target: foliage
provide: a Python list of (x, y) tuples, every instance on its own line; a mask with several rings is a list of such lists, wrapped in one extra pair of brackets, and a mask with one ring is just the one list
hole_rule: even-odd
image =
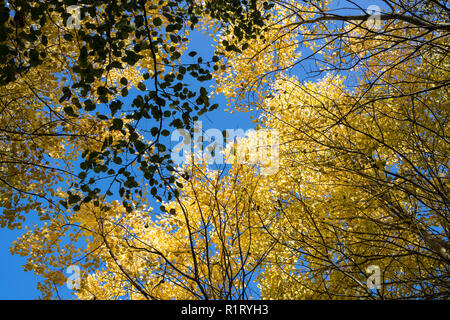
[[(10, 27), (3, 26), (2, 51), (8, 50), (3, 68), (1, 130), (8, 153), (1, 153), (4, 218), (1, 225), (15, 226), (25, 210), (38, 210), (51, 220), (43, 226), (33, 228), (14, 244), (12, 251), (28, 257), (26, 268), (45, 278), (40, 288), (47, 299), (65, 282), (64, 269), (75, 263), (83, 269), (81, 288), (75, 292), (80, 299), (229, 299), (259, 297), (266, 299), (332, 299), (361, 298), (448, 299), (450, 247), (449, 240), (448, 124), (449, 38), (448, 9), (442, 1), (384, 1), (387, 11), (380, 13), (380, 29), (367, 24), (370, 14), (364, 10), (357, 15), (336, 11), (331, 1), (306, 1), (258, 1), (154, 2), (125, 1), (112, 3), (88, 2), (81, 30), (64, 30), (45, 19), (34, 39), (29, 18), (61, 14), (70, 1), (29, 2), (13, 12), (22, 16)], [(270, 176), (261, 175), (257, 165), (232, 163), (231, 168), (213, 170), (194, 160), (178, 168), (171, 163), (162, 138), (170, 128), (191, 128), (191, 122), (212, 108), (205, 87), (194, 93), (186, 87), (186, 73), (198, 81), (216, 79), (215, 94), (225, 94), (233, 111), (257, 110), (256, 127), (279, 131), (279, 172)], [(189, 28), (201, 28), (217, 42), (216, 54), (209, 63), (200, 58), (188, 67), (181, 58), (188, 42)], [(369, 265), (378, 265), (382, 271), (383, 287), (373, 292), (366, 286)], [(134, 98), (130, 113), (124, 110), (121, 99), (133, 85), (145, 93)], [(43, 207), (34, 197), (47, 191), (64, 199), (60, 204)], [(66, 172), (41, 165), (48, 156), (67, 165)], [(71, 167), (82, 149), (81, 173), (71, 178)], [(111, 187), (102, 192), (95, 182), (109, 175)], [(156, 122), (149, 133), (138, 125), (145, 119)], [(53, 191), (56, 176), (70, 187)], [(155, 210), (147, 203), (154, 197), (163, 204)], [(314, 70), (310, 75), (299, 72), (300, 66)], [(107, 104), (108, 116), (101, 111), (100, 104)], [(133, 174), (133, 166), (139, 169), (143, 177)], [(18, 160), (17, 167), (5, 165)], [(166, 199), (158, 190), (166, 190)], [(19, 38), (19, 28), (26, 29)]]

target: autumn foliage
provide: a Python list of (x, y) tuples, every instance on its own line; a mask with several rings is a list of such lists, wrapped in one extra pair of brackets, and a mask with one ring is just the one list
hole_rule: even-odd
[[(77, 299), (449, 299), (450, 246), (449, 205), (449, 129), (450, 11), (445, 1), (381, 1), (382, 10), (376, 16), (346, 0), (346, 9), (336, 8), (334, 1), (152, 1), (86, 1), (79, 29), (68, 29), (66, 9), (72, 1), (9, 1), (9, 7), (2, 1), (0, 104), (0, 226), (27, 230), (10, 248), (13, 253), (28, 257), (24, 269), (40, 275), (42, 298), (51, 299), (67, 281), (65, 270), (73, 264), (82, 268), (80, 287), (73, 291)], [(279, 171), (269, 175), (261, 174), (261, 163), (208, 166), (194, 156), (178, 167), (170, 159), (170, 146), (163, 140), (176, 128), (191, 129), (200, 116), (219, 107), (234, 113), (254, 112), (254, 128), (278, 131)], [(215, 44), (215, 54), (209, 61), (188, 50), (191, 33), (200, 31)], [(367, 284), (369, 265), (380, 267), (382, 286), (374, 291)], [(211, 95), (203, 86), (193, 90), (188, 84), (206, 82), (213, 83)], [(215, 96), (224, 95), (229, 106), (212, 105)], [(125, 98), (134, 88), (140, 91), (129, 105), (124, 105)], [(39, 224), (27, 224), (28, 215), (41, 218)]]

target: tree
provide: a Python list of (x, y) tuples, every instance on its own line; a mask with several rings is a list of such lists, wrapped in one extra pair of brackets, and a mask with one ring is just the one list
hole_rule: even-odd
[[(45, 278), (45, 285), (41, 286), (45, 298), (49, 298), (57, 286), (65, 284), (64, 270), (71, 264), (75, 263), (83, 270), (80, 287), (76, 292), (77, 298), (86, 299), (244, 299), (258, 295), (252, 284), (258, 271), (276, 242), (260, 230), (265, 217), (258, 214), (258, 208), (252, 199), (255, 194), (267, 194), (269, 190), (259, 183), (260, 177), (248, 167), (235, 165), (230, 171), (212, 170), (193, 162), (185, 167), (185, 173), (177, 178), (177, 184), (183, 185), (183, 192), (177, 199), (165, 204), (162, 211), (147, 206), (128, 214), (125, 207), (118, 202), (112, 202), (110, 210), (106, 211), (97, 208), (91, 204), (83, 204), (76, 215), (62, 214), (43, 227), (28, 231), (14, 246), (14, 252), (29, 257), (26, 267)], [(89, 242), (87, 246), (76, 246), (83, 238)]]
[[(271, 232), (285, 248), (273, 256), (272, 262), (261, 279), (263, 298), (349, 298), (364, 297), (393, 298), (448, 298), (449, 247), (448, 194), (448, 45), (448, 10), (442, 2), (398, 2), (384, 1), (392, 12), (380, 13), (380, 29), (376, 30), (366, 25), (367, 15), (339, 15), (324, 2), (309, 1), (305, 4), (279, 3), (291, 13), (284, 16), (295, 19), (275, 28), (273, 40), (256, 42), (253, 48), (236, 57), (230, 55), (225, 63), (243, 68), (242, 77), (231, 77), (227, 70), (218, 76), (222, 91), (241, 106), (246, 104), (244, 83), (259, 91), (251, 107), (261, 109), (260, 125), (280, 131), (281, 172), (272, 178), (280, 197), (279, 221)], [(307, 81), (287, 76), (285, 71), (308, 59), (314, 59), (315, 73), (322, 76), (320, 80)], [(385, 285), (374, 294), (367, 288), (368, 265), (379, 265)], [(311, 48), (311, 54), (302, 59), (285, 61), (277, 68), (265, 62), (273, 57), (291, 56), (302, 45)], [(260, 63), (247, 64), (250, 58), (256, 58)], [(289, 285), (280, 290), (280, 281)], [(271, 87), (269, 77), (277, 79)]]
[[(280, 148), (281, 170), (273, 179), (284, 207), (279, 209), (280, 218), (271, 233), (285, 246), (284, 254), (277, 254), (264, 282), (267, 297), (284, 298), (321, 298), (370, 297), (374, 294), (367, 288), (368, 266), (375, 265), (382, 270), (383, 286), (374, 295), (379, 298), (446, 298), (448, 294), (448, 217), (446, 173), (448, 147), (440, 130), (445, 127), (445, 100), (441, 105), (442, 95), (431, 96), (429, 102), (415, 105), (409, 96), (389, 103), (381, 101), (367, 103), (363, 100), (356, 112), (349, 112), (355, 97), (354, 93), (345, 89), (338, 78), (332, 77), (302, 86), (294, 79), (280, 80), (276, 87), (279, 94), (266, 103), (274, 109), (274, 116), (268, 116), (265, 124), (280, 131)], [(397, 85), (398, 90), (418, 90), (406, 81)], [(280, 292), (278, 282), (281, 278), (291, 284), (285, 292)], [(429, 113), (444, 114), (443, 119), (429, 118)]]
[[(64, 170), (76, 177), (70, 181), (74, 189), (83, 191), (83, 197), (74, 196), (61, 204), (78, 210), (80, 200), (88, 202), (101, 196), (119, 192), (129, 210), (143, 178), (161, 191), (165, 189), (156, 172), (170, 175), (172, 167), (163, 137), (168, 135), (170, 128), (189, 128), (199, 115), (216, 108), (217, 104), (211, 104), (206, 90), (203, 86), (196, 93), (185, 84), (192, 81), (204, 82), (211, 79), (210, 71), (215, 59), (197, 57), (195, 50), (185, 54), (189, 40), (189, 32), (206, 24), (216, 24), (222, 21), (225, 25), (237, 20), (249, 26), (243, 34), (250, 36), (262, 23), (264, 16), (254, 16), (253, 1), (203, 3), (190, 0), (181, 2), (165, 1), (85, 1), (80, 3), (68, 0), (38, 1), (1, 1), (2, 24), (0, 30), (0, 50), (5, 58), (2, 62), (0, 83), (3, 93), (4, 114), (14, 114), (17, 103), (26, 103), (27, 115), (20, 115), (24, 122), (41, 121), (36, 127), (20, 128), (5, 115), (3, 132), (8, 135), (8, 143), (18, 137), (28, 146), (33, 136), (51, 137), (58, 136), (58, 141), (47, 139), (54, 146), (68, 143), (81, 162), (80, 171)], [(82, 144), (76, 138), (85, 139), (81, 131), (90, 129), (74, 128), (84, 121), (95, 122), (106, 131), (95, 138), (100, 139), (101, 146), (91, 148), (90, 142)], [(36, 161), (24, 159), (16, 162), (21, 170), (37, 170), (41, 172), (43, 189), (32, 196), (43, 196), (50, 181), (43, 181), (52, 176)], [(4, 177), (3, 185), (11, 192), (26, 196), (29, 190), (23, 190)], [(124, 99), (134, 87), (143, 92), (134, 98), (131, 105), (124, 108)], [(26, 153), (32, 156), (47, 155), (53, 151), (40, 148), (37, 152)], [(222, 7), (227, 7), (232, 14), (222, 15)], [(52, 123), (53, 132), (42, 132), (50, 129), (48, 123)], [(53, 166), (48, 164), (47, 169), (59, 171)], [(111, 186), (104, 189), (106, 178)], [(46, 112), (36, 114), (35, 110), (42, 110)], [(95, 136), (100, 129), (92, 129)], [(15, 173), (4, 173), (6, 177)], [(134, 175), (134, 169), (141, 175)], [(27, 119), (29, 115), (37, 119)], [(113, 132), (114, 140), (108, 132)], [(5, 165), (12, 160), (4, 160)]]
[[(19, 40), (10, 38), (1, 42), (2, 50), (15, 50), (5, 54), (2, 64), (2, 76), (16, 78), (0, 86), (0, 133), (1, 137), (0, 168), (0, 185), (2, 214), (0, 218), (1, 226), (11, 228), (20, 227), (25, 219), (25, 213), (35, 210), (43, 220), (49, 219), (48, 210), (58, 207), (58, 201), (54, 198), (57, 192), (56, 185), (66, 179), (69, 183), (76, 178), (72, 161), (77, 160), (77, 154), (85, 150), (100, 150), (104, 139), (108, 139), (114, 135), (107, 130), (110, 124), (86, 113), (76, 118), (65, 113), (73, 107), (68, 101), (58, 101), (64, 92), (63, 81), (70, 77), (67, 65), (66, 55), (76, 54), (69, 43), (61, 43), (61, 35), (51, 26), (47, 25), (43, 28), (48, 37), (42, 36), (45, 41), (37, 46), (45, 48), (46, 59), (38, 65), (20, 71), (20, 76), (14, 75), (5, 61), (9, 59), (21, 59), (22, 64), (29, 62), (35, 55), (18, 51)], [(11, 19), (3, 19), (2, 32), (6, 30), (16, 35), (24, 30)], [(6, 8), (2, 2), (2, 15), (7, 17)], [(22, 47), (28, 47), (22, 43)], [(2, 38), (7, 36), (3, 33)]]
[[(337, 11), (329, 1), (272, 1), (265, 3), (207, 2), (208, 14), (204, 18), (218, 44), (212, 77), (217, 81), (216, 94), (224, 93), (231, 105), (239, 110), (256, 110), (261, 112), (255, 126), (279, 132), (279, 172), (269, 176), (261, 175), (257, 165), (234, 163), (229, 171), (211, 170), (194, 161), (184, 167), (167, 167), (173, 174), (167, 178), (153, 153), (163, 148), (159, 142), (128, 148), (134, 132), (131, 125), (111, 145), (137, 155), (148, 185), (133, 197), (127, 197), (138, 184), (123, 170), (125, 189), (119, 193), (127, 202), (112, 202), (96, 193), (96, 203), (82, 200), (82, 189), (65, 194), (78, 210), (56, 213), (48, 225), (30, 231), (15, 244), (13, 251), (29, 257), (27, 267), (44, 277), (45, 283), (41, 288), (46, 298), (65, 281), (63, 270), (74, 262), (82, 267), (83, 275), (78, 297), (85, 299), (111, 299), (121, 297), (136, 299), (191, 298), (195, 299), (260, 297), (270, 299), (423, 298), (448, 299), (449, 260), (448, 183), (448, 81), (449, 77), (448, 8), (440, 1), (382, 1), (387, 11), (376, 14), (347, 1), (361, 15), (356, 15), (348, 9)], [(86, 169), (102, 170), (102, 160), (118, 156), (107, 147), (100, 152), (84, 154)], [(147, 192), (157, 197), (157, 184), (166, 186), (170, 195), (158, 211), (147, 207)], [(375, 267), (381, 271), (382, 286), (372, 291), (366, 281)], [(120, 131), (129, 117), (111, 119), (113, 129)], [(314, 70), (305, 76), (297, 72), (300, 66)], [(247, 22), (257, 20), (255, 29), (248, 29)], [(215, 26), (216, 17), (223, 24)], [(249, 21), (236, 17), (252, 17)], [(89, 239), (86, 247), (81, 239)]]
[[(211, 80), (210, 70), (217, 58), (209, 59), (198, 57), (194, 50), (185, 56), (190, 30), (209, 24), (242, 25), (244, 36), (249, 36), (262, 25), (263, 17), (255, 7), (255, 1), (214, 2), (132, 1), (27, 1), (0, 1), (0, 51), (4, 58), (0, 65), (0, 88), (1, 98), (0, 131), (2, 135), (0, 182), (2, 214), (1, 227), (21, 228), (27, 212), (37, 212), (42, 220), (50, 220), (50, 226), (64, 214), (75, 215), (85, 204), (90, 203), (101, 211), (110, 209), (104, 202), (105, 196), (117, 195), (129, 213), (136, 199), (142, 199), (142, 182), (151, 185), (152, 195), (162, 202), (164, 194), (175, 181), (172, 167), (163, 138), (170, 128), (188, 128), (198, 115), (218, 107), (210, 104), (206, 89), (202, 86), (198, 92), (189, 89), (186, 82)], [(135, 97), (131, 106), (124, 107), (124, 99), (134, 87), (145, 93)], [(108, 178), (110, 185), (104, 183)]]

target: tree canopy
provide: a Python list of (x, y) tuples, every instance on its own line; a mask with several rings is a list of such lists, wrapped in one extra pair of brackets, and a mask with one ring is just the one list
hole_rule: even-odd
[[(11, 252), (27, 257), (26, 270), (35, 272), (43, 279), (39, 286), (43, 298), (51, 299), (66, 282), (65, 270), (73, 264), (82, 268), (81, 283), (73, 292), (78, 299), (409, 299), (448, 299), (450, 250), (448, 158), (450, 14), (446, 1), (381, 1), (375, 11), (345, 0), (345, 5), (329, 1), (193, 1), (87, 1), (0, 1), (0, 50), (3, 58), (0, 64), (0, 202), (2, 227), (30, 229), (12, 245)], [(222, 107), (212, 101), (219, 95), (226, 97), (229, 112), (255, 112), (254, 129), (277, 132), (277, 171), (267, 175), (260, 170), (268, 163), (232, 160), (229, 165), (209, 166), (194, 156), (181, 166), (173, 163), (167, 138), (176, 128), (194, 132), (194, 122), (212, 110)], [(192, 32), (201, 31), (216, 44), (213, 57), (203, 57), (189, 47)], [(373, 291), (366, 281), (371, 274), (370, 265), (380, 268), (382, 285)], [(26, 215), (37, 214), (44, 223), (33, 226), (26, 225)], [(214, 82), (212, 95), (204, 86)]]

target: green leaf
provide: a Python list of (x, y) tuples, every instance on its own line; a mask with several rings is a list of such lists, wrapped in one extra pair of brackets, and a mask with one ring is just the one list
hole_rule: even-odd
[(73, 108), (69, 106), (68, 107), (64, 107), (64, 110), (66, 114), (70, 116), (75, 117), (77, 116), (73, 110)]
[(120, 80), (120, 83), (125, 86), (128, 84), (128, 80), (124, 77), (123, 76)]
[(113, 118), (113, 122), (112, 129), (115, 130), (121, 130), (123, 126), (123, 120), (121, 119), (116, 119), (118, 118), (114, 119)]
[(145, 91), (147, 89), (144, 83), (140, 82), (137, 84), (137, 88), (142, 91)]
[(162, 21), (160, 17), (155, 17), (153, 20), (153, 24), (156, 26), (160, 26), (162, 23)]

